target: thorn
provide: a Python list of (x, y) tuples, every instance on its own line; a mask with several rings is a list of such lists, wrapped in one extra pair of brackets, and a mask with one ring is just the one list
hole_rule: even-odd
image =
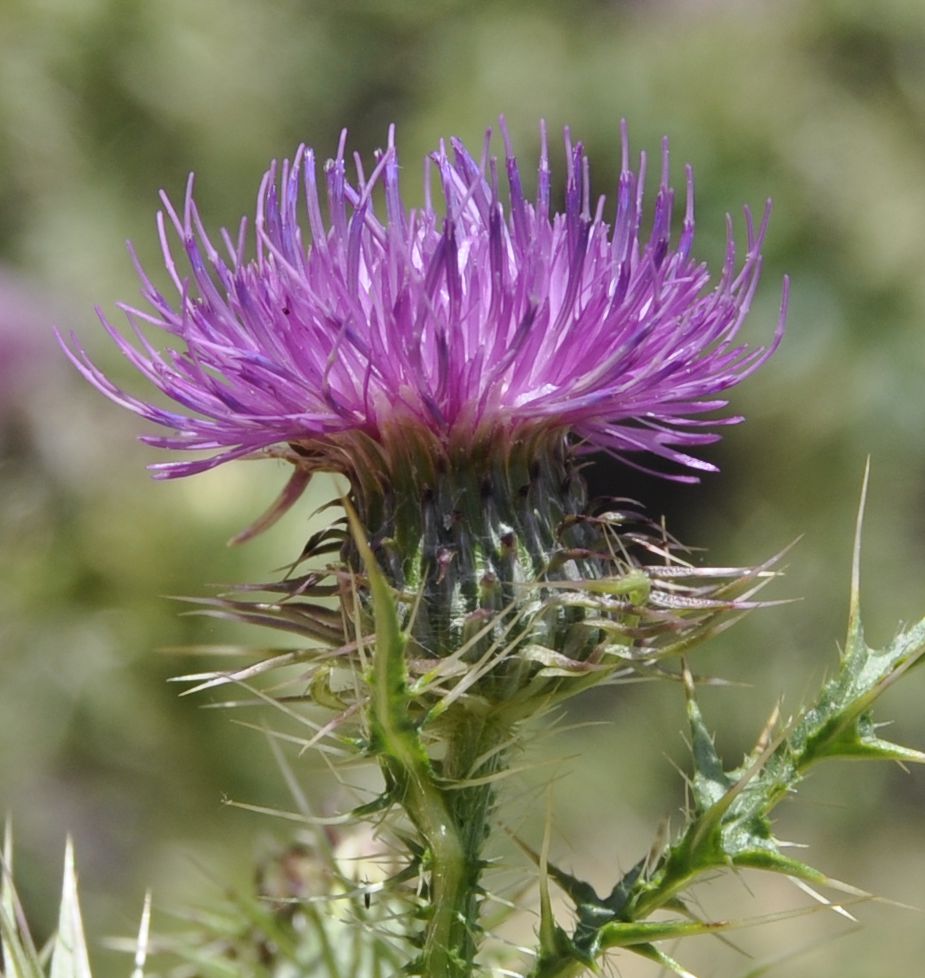
[(146, 891), (135, 951), (132, 978), (144, 978), (144, 968), (146, 961), (149, 944), (151, 905), (151, 890)]
[(842, 906), (834, 903), (802, 880), (796, 877), (789, 877), (790, 881), (798, 888), (822, 905), (830, 907), (834, 912), (844, 917), (854, 923), (858, 922), (856, 918)]
[(781, 710), (781, 704), (779, 699), (773, 709), (756, 743), (755, 752), (760, 755), (764, 754), (770, 745), (773, 739), (773, 733), (779, 722)]
[(860, 562), (862, 530), (870, 473), (870, 457), (868, 456), (865, 467), (860, 500), (857, 515), (852, 564), (850, 604), (849, 625), (849, 636), (856, 636), (860, 621)]
[(540, 946), (549, 953), (556, 947), (556, 926), (552, 911), (549, 887), (548, 858), (551, 836), (552, 807), (551, 786), (546, 790), (546, 812), (543, 839), (539, 858), (540, 924)]

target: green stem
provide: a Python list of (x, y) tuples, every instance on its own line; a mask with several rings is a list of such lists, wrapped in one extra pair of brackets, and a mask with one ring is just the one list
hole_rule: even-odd
[[(467, 978), (474, 974), (474, 960), (478, 947), (478, 924), (482, 849), (493, 800), (492, 784), (465, 785), (466, 778), (486, 775), (486, 769), (474, 770), (477, 759), (491, 741), (492, 731), (481, 722), (467, 717), (451, 732), (440, 785), (430, 764), (423, 768), (418, 752), (408, 750), (397, 730), (384, 731), (387, 745), (383, 758), (386, 769), (397, 790), (398, 799), (426, 843), (430, 894), (430, 909), (418, 971), (426, 978)], [(493, 772), (498, 762), (495, 757), (489, 764)]]
[(474, 958), (479, 943), (480, 881), (483, 867), (482, 848), (486, 837), (494, 798), (493, 783), (467, 784), (467, 780), (486, 777), (494, 773), (504, 761), (499, 752), (491, 752), (491, 759), (479, 766), (479, 757), (497, 744), (497, 730), (480, 718), (464, 714), (452, 732), (442, 769), (446, 791), (461, 845), (461, 861), (454, 894), (445, 888), (444, 895), (453, 906), (451, 942), (462, 968), (460, 975), (472, 975)]
[(439, 809), (428, 813), (429, 821), (417, 821), (428, 847), (430, 858), (431, 915), (427, 925), (421, 964), (421, 974), (426, 978), (464, 978), (469, 975), (472, 956), (469, 946), (468, 933), (460, 933), (460, 919), (465, 915), (461, 912), (466, 900), (466, 856), (457, 825), (444, 804)]
[[(493, 728), (464, 711), (454, 721), (446, 715), (448, 748), (439, 777), (424, 745), (418, 727), (411, 718), (406, 655), (407, 636), (400, 627), (397, 610), (388, 585), (365, 540), (351, 507), (346, 508), (354, 530), (355, 543), (366, 567), (373, 607), (376, 639), (370, 678), (372, 692), (369, 713), (372, 750), (378, 757), (393, 796), (407, 814), (424, 841), (429, 872), (430, 909), (420, 962), (420, 974), (426, 978), (470, 978), (477, 948), (478, 889), (481, 870), (480, 854), (493, 794), (490, 784), (465, 785), (466, 779), (484, 775), (486, 771), (476, 769), (479, 757), (495, 744)], [(492, 771), (498, 764), (498, 753), (488, 750)]]

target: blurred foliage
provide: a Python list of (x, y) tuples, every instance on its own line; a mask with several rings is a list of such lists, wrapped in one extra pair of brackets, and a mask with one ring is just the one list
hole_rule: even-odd
[[(133, 932), (144, 886), (154, 885), (155, 909), (195, 898), (209, 880), (249, 876), (256, 833), (285, 835), (285, 826), (219, 807), (223, 795), (271, 805), (282, 792), (279, 774), (259, 737), (177, 695), (163, 680), (189, 665), (157, 648), (229, 639), (231, 627), (186, 617), (163, 594), (200, 594), (209, 583), (261, 578), (298, 552), (312, 508), (332, 493), (322, 486), (304, 509), (247, 550), (226, 551), (222, 543), (271, 500), (283, 470), (245, 463), (184, 483), (152, 484), (143, 473), (153, 454), (133, 444), (137, 425), (85, 386), (57, 353), (47, 326), (74, 327), (98, 358), (131, 384), (95, 322), (91, 305), (133, 299), (137, 289), (122, 242), (131, 237), (151, 269), (159, 259), (152, 221), (158, 187), (178, 196), (191, 169), (209, 225), (234, 224), (249, 210), (268, 158), (289, 155), (301, 140), (332, 154), (342, 126), (365, 155), (384, 142), (388, 122), (397, 121), (409, 203), (418, 198), (419, 159), (443, 135), (475, 142), (503, 111), (523, 162), (535, 152), (539, 117), (555, 132), (566, 123), (588, 144), (596, 189), (612, 190), (618, 166), (618, 119), (628, 118), (634, 148), (655, 149), (663, 132), (671, 136), (676, 171), (689, 159), (698, 177), (698, 254), (715, 261), (722, 251), (724, 211), (775, 199), (763, 284), (747, 329), (756, 343), (770, 335), (783, 273), (794, 278), (788, 338), (774, 361), (733, 396), (748, 420), (712, 454), (724, 472), (694, 488), (658, 483), (602, 463), (591, 475), (595, 493), (637, 496), (715, 563), (758, 562), (804, 533), (779, 591), (805, 600), (755, 615), (698, 658), (695, 668), (749, 684), (747, 689), (705, 689), (704, 706), (722, 717), (719, 748), (733, 766), (780, 694), (792, 710), (832, 666), (845, 615), (853, 517), (867, 454), (874, 470), (864, 541), (864, 615), (874, 645), (888, 641), (898, 619), (921, 615), (925, 556), (925, 335), (925, 230), (925, 9), (919, 0), (623, 0), (435, 0), (426, 4), (403, 0), (197, 0), (4, 0), (0, 5), (0, 257), (8, 267), (0, 287), (0, 799), (17, 817), (20, 893), (53, 928), (57, 853), (68, 829), (80, 850), (88, 932)], [(682, 694), (645, 687), (593, 697), (582, 710), (610, 723), (561, 737), (558, 750), (583, 755), (564, 782), (554, 844), (562, 860), (630, 864), (651, 842), (652, 825), (681, 803), (668, 757), (683, 762)], [(813, 844), (816, 866), (894, 899), (915, 902), (925, 867), (923, 777), (859, 768), (821, 778), (783, 812), (780, 835)], [(911, 914), (876, 906), (861, 910), (867, 928), (785, 964), (786, 974), (914, 974), (925, 950), (925, 935)], [(885, 698), (882, 714), (898, 717), (895, 738), (923, 746), (920, 679), (914, 675)], [(826, 929), (820, 916), (756, 933), (758, 949), (815, 941)], [(303, 761), (304, 780), (322, 799), (330, 781)], [(102, 957), (99, 974), (127, 973), (127, 961)]]

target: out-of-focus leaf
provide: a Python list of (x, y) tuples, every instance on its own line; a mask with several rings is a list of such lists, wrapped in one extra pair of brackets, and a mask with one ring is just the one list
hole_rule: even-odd
[(68, 838), (65, 851), (64, 872), (58, 927), (51, 959), (50, 978), (92, 978), (78, 899), (77, 881), (72, 840)]

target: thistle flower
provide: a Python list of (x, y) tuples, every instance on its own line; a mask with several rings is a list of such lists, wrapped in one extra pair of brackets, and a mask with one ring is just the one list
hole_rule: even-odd
[[(74, 337), (64, 347), (81, 373), (105, 395), (172, 434), (143, 436), (143, 442), (165, 449), (205, 452), (205, 457), (152, 465), (160, 478), (194, 474), (235, 458), (271, 455), (288, 459), (296, 469), (277, 505), (239, 540), (271, 523), (297, 499), (315, 470), (344, 473), (373, 548), (395, 589), (425, 597), (415, 632), (428, 653), (461, 647), (474, 615), (511, 606), (523, 581), (602, 578), (630, 568), (587, 515), (586, 491), (576, 463), (581, 452), (602, 450), (641, 468), (660, 464), (668, 477), (688, 481), (715, 467), (693, 453), (719, 437), (713, 429), (741, 419), (716, 414), (728, 405), (724, 394), (767, 359), (781, 340), (786, 300), (771, 344), (753, 349), (736, 339), (758, 283), (768, 210), (757, 228), (746, 208), (747, 249), (740, 265), (730, 226), (723, 268), (712, 290), (708, 267), (693, 258), (693, 176), (688, 166), (682, 232), (673, 246), (668, 143), (663, 142), (660, 179), (648, 236), (642, 235), (646, 156), (632, 170), (625, 123), (622, 130), (622, 163), (611, 225), (605, 197), (591, 205), (589, 162), (582, 146), (565, 133), (566, 187), (564, 214), (550, 211), (552, 180), (543, 128), (535, 201), (528, 201), (503, 120), (507, 191), (503, 192), (488, 132), (479, 162), (455, 139), (429, 156), (423, 209), (408, 211), (402, 203), (394, 128), (368, 177), (358, 156), (355, 181), (347, 180), (344, 133), (335, 158), (324, 166), (328, 217), (324, 217), (314, 152), (302, 146), (292, 161), (270, 165), (259, 190), (254, 235), (257, 255), (247, 258), (248, 221), (215, 245), (204, 229), (189, 182), (182, 213), (164, 196), (158, 226), (164, 260), (179, 299), (165, 298), (135, 259), (149, 311), (123, 305), (133, 341), (100, 314), (104, 327), (133, 366), (180, 409), (168, 409), (124, 391), (98, 369)], [(145, 333), (153, 325), (176, 345), (160, 351)], [(189, 271), (179, 271), (170, 229), (178, 236)], [(344, 552), (357, 571), (360, 563), (348, 540)], [(444, 202), (434, 206), (434, 177)]]
[[(742, 420), (701, 416), (726, 408), (725, 393), (765, 361), (780, 341), (784, 315), (769, 346), (752, 350), (736, 338), (758, 283), (768, 212), (756, 230), (748, 210), (746, 252), (739, 268), (730, 224), (724, 265), (712, 291), (709, 269), (690, 255), (694, 234), (693, 176), (688, 166), (683, 230), (672, 247), (673, 204), (667, 139), (663, 144), (660, 181), (647, 240), (641, 235), (646, 156), (631, 170), (625, 124), (612, 225), (605, 197), (592, 205), (588, 158), (566, 129), (567, 182), (564, 214), (549, 211), (552, 182), (544, 128), (535, 201), (527, 200), (507, 132), (502, 122), (508, 188), (503, 194), (487, 134), (479, 163), (456, 138), (429, 157), (423, 209), (410, 211), (402, 205), (394, 127), (368, 178), (357, 156), (355, 183), (347, 180), (344, 132), (335, 158), (324, 165), (328, 216), (324, 218), (314, 151), (302, 146), (291, 161), (270, 165), (259, 190), (255, 224), (256, 258), (247, 258), (248, 223), (215, 245), (202, 225), (190, 178), (182, 213), (165, 196), (157, 222), (165, 263), (179, 297), (163, 296), (134, 258), (149, 311), (123, 305), (134, 343), (99, 314), (119, 350), (151, 384), (181, 408), (170, 411), (121, 389), (96, 367), (74, 336), (65, 347), (80, 372), (109, 398), (174, 434), (144, 436), (142, 441), (163, 449), (207, 452), (206, 458), (153, 464), (157, 477), (187, 476), (236, 458), (281, 451), (302, 467), (355, 473), (356, 443), (362, 435), (385, 450), (386, 464), (407, 435), (426, 438), (434, 451), (451, 453), (487, 443), (507, 445), (545, 433), (565, 434), (584, 449), (598, 449), (645, 468), (647, 456), (669, 463), (677, 479), (715, 467), (692, 453), (719, 437), (710, 428)], [(160, 351), (144, 335), (150, 325), (165, 333), (173, 347)], [(180, 271), (169, 229), (178, 237), (189, 271)], [(445, 202), (435, 208), (431, 184), (435, 175)], [(377, 216), (376, 192), (384, 198), (385, 217)]]
[[(423, 209), (408, 212), (402, 202), (393, 129), (368, 178), (358, 157), (354, 182), (346, 176), (345, 137), (324, 169), (328, 213), (324, 218), (314, 153), (302, 147), (291, 162), (271, 165), (258, 192), (254, 258), (247, 258), (248, 224), (215, 245), (203, 227), (189, 183), (182, 213), (165, 197), (158, 223), (165, 263), (180, 298), (165, 299), (135, 259), (149, 311), (124, 306), (133, 341), (100, 318), (122, 353), (177, 409), (167, 409), (124, 391), (100, 372), (74, 337), (64, 346), (80, 372), (109, 398), (171, 432), (142, 439), (158, 448), (204, 452), (204, 458), (155, 464), (159, 477), (187, 476), (241, 457), (282, 456), (296, 468), (278, 504), (244, 536), (272, 522), (297, 498), (316, 470), (346, 474), (355, 513), (351, 533), (336, 523), (305, 544), (302, 559), (340, 551), (342, 561), (252, 589), (280, 597), (268, 602), (221, 597), (204, 602), (206, 612), (279, 627), (310, 640), (302, 647), (233, 673), (198, 675), (200, 687), (245, 681), (298, 660), (300, 692), (335, 714), (312, 735), (311, 746), (330, 736), (378, 762), (385, 784), (381, 796), (353, 813), (363, 817), (400, 807), (407, 821), (395, 835), (412, 841), (403, 875), (426, 877), (417, 957), (406, 971), (442, 978), (470, 976), (480, 940), (482, 845), (511, 749), (528, 721), (583, 689), (637, 672), (658, 673), (663, 657), (680, 654), (746, 608), (767, 570), (697, 569), (681, 561), (669, 535), (620, 503), (608, 512), (589, 512), (579, 455), (593, 449), (688, 482), (713, 465), (696, 455), (733, 416), (717, 416), (727, 405), (724, 394), (767, 359), (780, 341), (786, 300), (771, 344), (753, 349), (736, 339), (758, 283), (768, 211), (757, 228), (746, 210), (747, 249), (740, 265), (730, 230), (723, 268), (713, 288), (707, 267), (693, 259), (693, 180), (689, 167), (682, 232), (674, 245), (667, 141), (648, 237), (641, 236), (646, 160), (631, 170), (626, 129), (612, 225), (604, 197), (592, 206), (588, 159), (566, 131), (566, 210), (550, 212), (552, 182), (544, 130), (535, 201), (528, 202), (504, 124), (506, 191), (502, 192), (488, 134), (479, 163), (457, 139), (430, 156)], [(160, 351), (146, 334), (150, 327), (166, 332), (180, 348)], [(179, 237), (190, 271), (177, 270), (169, 228)], [(431, 187), (434, 176), (444, 200), (438, 214)]]

